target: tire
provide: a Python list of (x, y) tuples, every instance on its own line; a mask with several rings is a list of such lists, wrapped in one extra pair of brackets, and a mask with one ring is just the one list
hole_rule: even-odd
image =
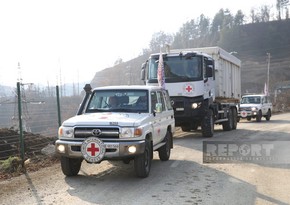
[(194, 124), (192, 127), (192, 130), (198, 130), (198, 126), (200, 126), (198, 124)]
[(237, 122), (240, 122), (240, 117), (237, 117)]
[(251, 121), (251, 117), (247, 117), (247, 121)]
[(260, 110), (257, 115), (256, 117), (256, 121), (259, 122), (261, 122), (262, 117), (262, 113), (261, 110)]
[(122, 160), (124, 164), (129, 164), (130, 163), (130, 159), (128, 158), (126, 159), (124, 159)]
[(134, 166), (136, 175), (141, 178), (147, 178), (150, 172), (152, 159), (152, 148), (151, 143), (147, 140), (146, 139), (145, 149), (144, 153), (135, 157), (134, 162)]
[(184, 132), (188, 132), (192, 129), (190, 129), (190, 125), (185, 125), (181, 126), (182, 131)]
[(238, 117), (237, 114), (237, 110), (233, 108), (232, 111), (232, 115), (233, 119), (232, 123), (233, 121), (232, 128), (234, 130), (238, 129), (237, 128)]
[(214, 124), (213, 111), (210, 109), (209, 109), (206, 115), (202, 121), (201, 125), (202, 135), (204, 137), (212, 137), (214, 133)]
[(267, 121), (269, 121), (271, 117), (271, 110), (268, 110), (266, 117), (265, 117)]
[(67, 176), (74, 176), (78, 175), (78, 173), (80, 169), (82, 161), (82, 159), (79, 159), (64, 157), (62, 155), (61, 160), (61, 166), (63, 174)]
[(228, 114), (227, 118), (228, 116), (228, 121), (222, 123), (223, 129), (225, 131), (229, 131), (233, 129), (233, 114), (231, 109), (230, 108)]
[(171, 150), (171, 145), (172, 135), (170, 131), (167, 131), (165, 139), (165, 145), (164, 145), (158, 149), (158, 151), (159, 157), (161, 161), (166, 161), (170, 158)]

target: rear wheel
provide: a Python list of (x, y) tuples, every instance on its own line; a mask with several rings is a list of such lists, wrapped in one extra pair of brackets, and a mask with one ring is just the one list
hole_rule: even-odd
[(210, 109), (209, 109), (201, 124), (202, 136), (205, 137), (212, 137), (214, 133), (214, 122), (213, 111)]
[(237, 127), (238, 118), (237, 113), (237, 111), (234, 107), (232, 110), (233, 124), (233, 126), (232, 127), (234, 131)]
[(61, 159), (61, 166), (63, 174), (67, 176), (76, 176), (78, 173), (80, 169), (82, 161), (82, 159), (71, 158), (65, 157), (62, 156)]
[(269, 121), (271, 117), (271, 110), (268, 110), (266, 117), (266, 120)]
[(223, 122), (222, 127), (223, 125), (223, 130), (225, 131), (229, 131), (233, 129), (233, 114), (231, 109), (228, 110), (228, 116), (227, 114), (228, 121)]
[(149, 174), (151, 168), (152, 156), (152, 148), (151, 144), (149, 140), (146, 140), (145, 149), (144, 153), (135, 157), (134, 161), (134, 165), (135, 171), (137, 176), (142, 178), (146, 178)]
[(165, 145), (164, 145), (158, 149), (158, 151), (159, 157), (161, 161), (167, 161), (170, 157), (171, 149), (171, 145), (172, 135), (170, 131), (167, 131), (165, 139)]

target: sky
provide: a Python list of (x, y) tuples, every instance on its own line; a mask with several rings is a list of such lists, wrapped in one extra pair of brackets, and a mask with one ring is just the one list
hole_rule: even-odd
[(183, 24), (192, 19), (197, 19), (202, 13), (212, 20), (214, 16), (221, 8), (230, 10), (233, 15), (240, 9), (248, 16), (252, 8), (258, 9), (263, 5), (271, 6), (274, 13), (276, 0), (209, 0), (205, 1), (183, 0), (176, 1), (170, 0), (107, 0), (103, 1), (97, 0), (0, 0), (0, 85), (16, 86), (17, 80), (21, 77), (23, 83), (32, 83), (40, 85), (55, 85), (61, 83), (72, 83), (82, 82), (89, 83), (97, 72), (114, 65), (115, 61), (119, 58), (126, 62), (138, 56), (144, 48), (149, 48), (149, 44), (153, 34), (162, 31), (168, 34), (173, 34), (179, 31)]

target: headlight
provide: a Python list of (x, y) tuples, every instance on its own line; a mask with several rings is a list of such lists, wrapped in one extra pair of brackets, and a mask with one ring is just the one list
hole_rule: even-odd
[(191, 108), (194, 109), (199, 108), (201, 106), (201, 102), (197, 103), (193, 103), (191, 104)]
[(74, 134), (74, 129), (71, 127), (64, 127), (62, 126), (59, 128), (58, 135), (60, 137), (73, 138)]
[(192, 103), (192, 109), (196, 109), (198, 106), (198, 104), (196, 103)]
[(252, 107), (251, 109), (252, 111), (256, 111), (257, 109), (257, 107)]
[(120, 136), (120, 138), (127, 138), (138, 137), (142, 135), (142, 129), (140, 128), (122, 128)]

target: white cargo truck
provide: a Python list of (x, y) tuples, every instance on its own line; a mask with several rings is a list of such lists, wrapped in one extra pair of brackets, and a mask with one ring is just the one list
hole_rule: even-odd
[[(214, 133), (214, 124), (221, 124), (226, 132), (237, 128), (237, 111), (241, 95), (241, 61), (237, 58), (219, 47), (205, 47), (203, 48), (196, 48), (172, 50), (162, 54), (163, 59), (165, 82), (165, 86), (168, 91), (173, 104), (175, 121), (176, 125), (181, 127), (183, 131), (197, 130), (200, 125), (203, 137), (212, 137)], [(160, 53), (156, 53), (151, 55), (147, 61), (142, 65), (141, 78), (148, 85), (157, 85), (158, 81), (157, 77), (158, 65)]]

